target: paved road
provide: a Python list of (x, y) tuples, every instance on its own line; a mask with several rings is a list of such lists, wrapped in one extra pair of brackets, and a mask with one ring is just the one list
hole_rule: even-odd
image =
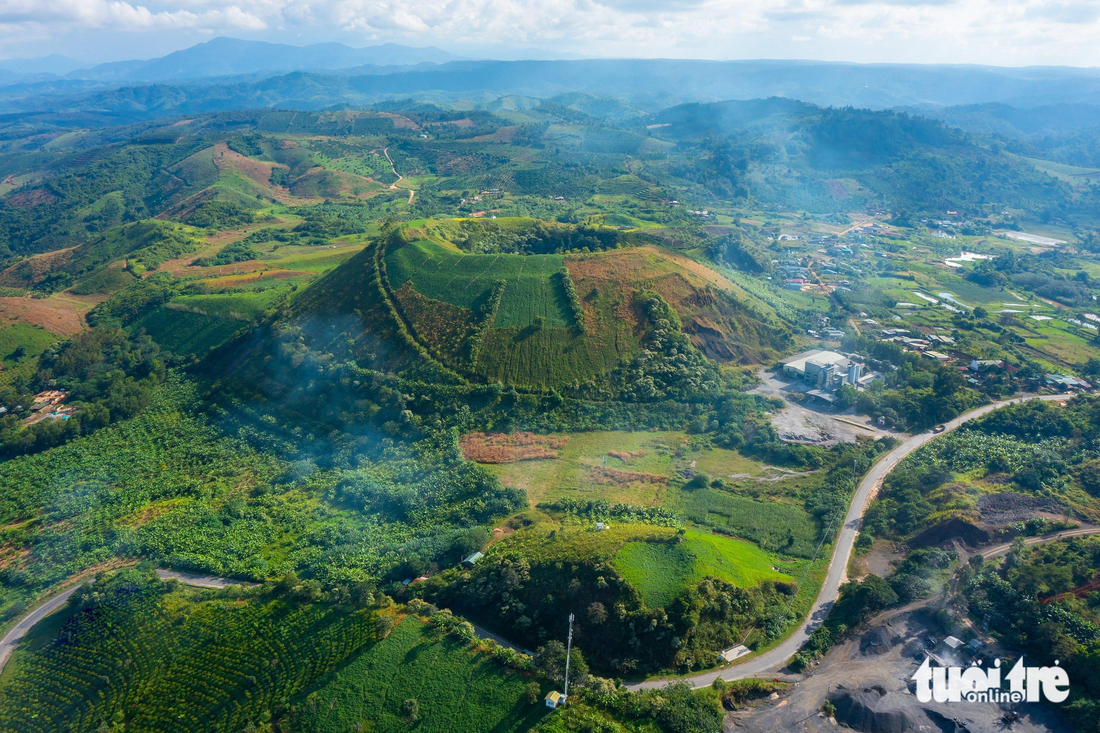
[[(696, 688), (708, 686), (718, 677), (728, 680), (740, 679), (780, 669), (824, 620), (838, 597), (840, 585), (845, 581), (847, 566), (863, 512), (870, 496), (888, 472), (909, 453), (942, 433), (927, 432), (906, 439), (876, 463), (857, 488), (834, 549), (825, 581), (808, 618), (789, 638), (776, 647), (735, 667), (672, 680), (660, 679), (626, 685), (631, 690), (658, 688), (679, 680), (689, 681)], [(75, 586), (50, 599), (29, 613), (0, 640), (0, 672), (6, 663), (18, 642), (38, 622), (62, 606), (79, 586)], [(230, 579), (157, 569), (157, 576), (163, 580), (174, 579), (188, 585), (211, 588), (223, 588), (233, 585), (251, 585)], [(945, 432), (954, 429), (963, 423), (1010, 403), (1023, 402), (1027, 397), (982, 406), (947, 423)], [(1026, 540), (1029, 545), (1052, 540), (1100, 533), (1100, 526), (1067, 531)], [(474, 630), (483, 638), (491, 638), (503, 646), (515, 648), (510, 642), (476, 625)], [(1010, 543), (985, 550), (982, 554), (987, 557), (1007, 553)], [(1064, 400), (1064, 396), (1055, 395), (1036, 398), (1046, 400)]]
[[(871, 468), (854, 493), (845, 521), (837, 537), (824, 583), (807, 619), (788, 638), (772, 649), (733, 667), (680, 678), (660, 679), (628, 684), (627, 688), (633, 690), (660, 688), (674, 681), (686, 681), (696, 688), (709, 686), (717, 677), (729, 681), (780, 670), (808, 639), (811, 633), (823, 623), (839, 595), (839, 589), (846, 579), (847, 566), (864, 511), (869, 499), (886, 475), (909, 453), (942, 434), (929, 431), (918, 435), (905, 438), (900, 445), (886, 454)], [(1009, 404), (1022, 402), (1028, 399), (1065, 400), (1066, 396), (1053, 395), (1040, 397), (1025, 397), (989, 404), (966, 413), (944, 424), (947, 432), (970, 420)]]
[(18, 622), (0, 641), (0, 672), (3, 669), (18, 643), (37, 623), (64, 605), (80, 585), (78, 584), (47, 600)]
[[(54, 596), (33, 610), (16, 624), (0, 641), (0, 671), (2, 671), (18, 643), (37, 623), (64, 605), (81, 584), (79, 584)], [(235, 585), (245, 585), (251, 587), (255, 585), (219, 577), (197, 575), (173, 571), (157, 570), (156, 574), (162, 580), (175, 579), (187, 585), (219, 589)]]

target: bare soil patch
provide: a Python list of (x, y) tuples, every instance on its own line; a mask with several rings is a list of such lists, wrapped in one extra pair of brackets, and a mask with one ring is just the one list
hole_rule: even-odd
[(591, 480), (621, 485), (636, 483), (647, 483), (664, 485), (668, 483), (668, 477), (655, 474), (614, 469), (597, 466), (589, 469), (589, 476)]
[(20, 321), (41, 327), (53, 333), (64, 336), (70, 336), (82, 330), (85, 326), (84, 313), (91, 305), (78, 301), (74, 295), (71, 300), (57, 297), (42, 299), (23, 297), (0, 297), (0, 322)]
[(35, 189), (14, 194), (7, 199), (7, 203), (11, 206), (18, 207), (30, 207), (42, 204), (47, 204), (52, 203), (57, 200), (57, 196), (44, 189)]
[(562, 437), (539, 435), (529, 432), (518, 432), (505, 434), (469, 433), (460, 438), (460, 447), (465, 458), (480, 463), (493, 464), (510, 463), (528, 460), (553, 459), (558, 458), (558, 451), (565, 446), (568, 438)]
[(993, 524), (1010, 523), (1027, 520), (1042, 514), (1061, 515), (1067, 508), (1055, 500), (1045, 497), (1035, 497), (1013, 492), (983, 495), (978, 501), (978, 508), (984, 521)]
[(246, 272), (242, 274), (229, 274), (207, 280), (205, 284), (213, 288), (238, 286), (255, 282), (265, 279), (283, 279), (301, 276), (311, 276), (315, 274), (307, 271), (284, 270), (278, 269), (263, 269), (252, 272)]
[(45, 276), (68, 261), (77, 247), (71, 247), (29, 257), (0, 272), (0, 285), (11, 287), (29, 287), (41, 280)]

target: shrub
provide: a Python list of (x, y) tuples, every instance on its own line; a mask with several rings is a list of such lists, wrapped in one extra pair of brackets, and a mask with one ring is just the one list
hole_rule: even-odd
[(408, 722), (413, 723), (420, 719), (420, 708), (418, 700), (415, 698), (404, 699), (400, 707), (400, 713)]

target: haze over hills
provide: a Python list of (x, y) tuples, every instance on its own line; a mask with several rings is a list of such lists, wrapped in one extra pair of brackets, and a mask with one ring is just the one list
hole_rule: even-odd
[[(986, 651), (1060, 664), (1075, 684), (1059, 725), (1028, 730), (1093, 730), (1100, 717), (1100, 406), (1100, 370), (1100, 73), (1090, 70), (864, 65), (791, 61), (430, 61), (437, 49), (278, 46), (219, 39), (159, 59), (117, 63), (0, 87), (0, 195), (0, 635), (0, 730), (333, 733), (460, 730), (464, 733), (692, 733), (856, 726), (854, 689), (876, 730), (939, 730), (948, 718), (879, 680), (911, 678), (928, 638)], [(970, 730), (1002, 730), (1005, 708), (982, 704), (958, 709)], [(551, 709), (561, 682), (570, 668), (568, 709)]]
[(232, 109), (270, 107), (318, 109), (341, 104), (359, 105), (412, 95), (440, 103), (467, 99), (487, 101), (502, 95), (551, 96), (569, 91), (615, 97), (650, 111), (685, 102), (784, 97), (826, 106), (855, 106), (875, 109), (905, 107), (927, 112), (951, 106), (1000, 104), (1018, 108), (1058, 105), (1100, 104), (1100, 70), (1063, 67), (1010, 68), (951, 65), (862, 64), (781, 60), (716, 61), (644, 59), (610, 59), (526, 61), (464, 60), (436, 47), (417, 48), (388, 44), (357, 49), (336, 43), (295, 46), (221, 37), (159, 58), (108, 63), (69, 71), (63, 58), (0, 62), (0, 108), (4, 112), (73, 111), (104, 113), (132, 120)]
[(43, 57), (0, 61), (0, 82), (44, 81), (58, 78), (120, 83), (199, 79), (302, 70), (333, 70), (375, 65), (410, 66), (427, 63), (439, 64), (463, 58), (435, 47), (413, 47), (390, 43), (358, 48), (339, 43), (321, 43), (301, 46), (219, 37), (158, 58), (128, 60), (91, 65), (57, 54)]
[(299, 70), (332, 70), (368, 65), (414, 65), (424, 63), (438, 64), (462, 58), (435, 47), (417, 48), (390, 43), (360, 48), (355, 48), (339, 43), (325, 43), (297, 46), (220, 37), (162, 57), (143, 61), (125, 61), (103, 64), (68, 74), (68, 78), (93, 79), (108, 81), (156, 81), (179, 80), (268, 72)]

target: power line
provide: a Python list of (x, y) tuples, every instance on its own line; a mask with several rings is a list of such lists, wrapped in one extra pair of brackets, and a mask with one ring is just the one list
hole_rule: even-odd
[(565, 672), (565, 678), (563, 698), (563, 704), (567, 704), (568, 698), (568, 687), (569, 671), (571, 651), (571, 645), (573, 633), (573, 628), (574, 614), (570, 612), (569, 619), (569, 628), (567, 640), (567, 650)]

